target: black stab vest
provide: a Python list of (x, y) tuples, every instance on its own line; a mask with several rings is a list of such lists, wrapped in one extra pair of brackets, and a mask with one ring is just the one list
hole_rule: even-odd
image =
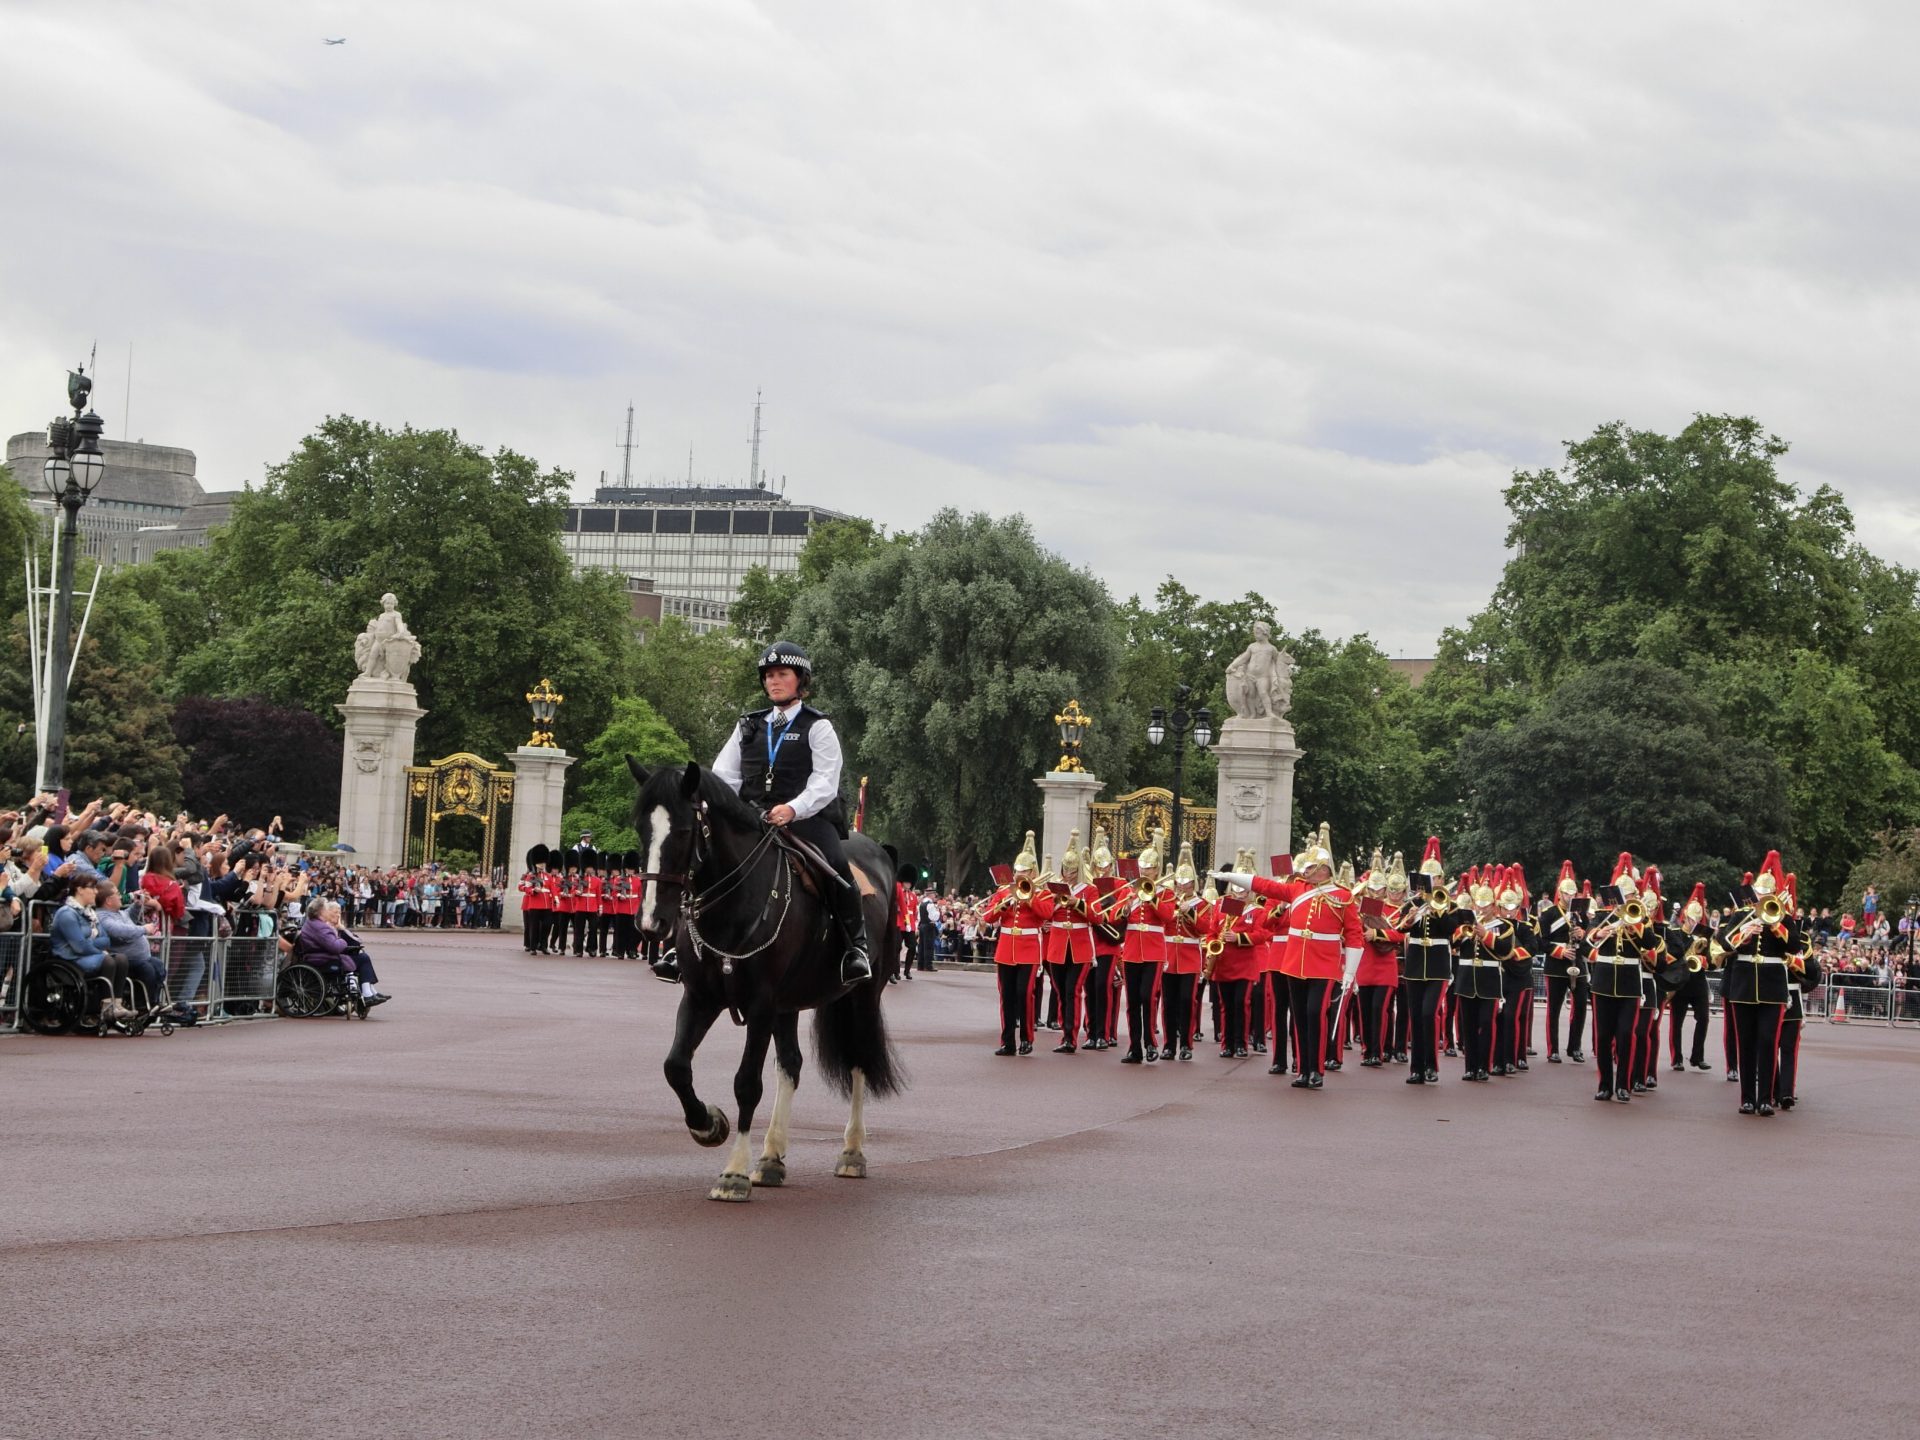
[[(805, 788), (813, 772), (813, 757), (808, 733), (814, 723), (827, 717), (803, 702), (794, 713), (770, 767), (768, 761), (768, 717), (776, 712), (769, 708), (742, 717), (739, 730), (741, 753), (741, 797), (762, 811), (794, 800)], [(780, 723), (775, 724), (772, 734), (780, 735)]]

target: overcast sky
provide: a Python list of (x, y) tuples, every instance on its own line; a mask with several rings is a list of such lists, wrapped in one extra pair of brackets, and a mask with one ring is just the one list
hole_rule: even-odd
[(764, 466), (797, 499), (913, 528), (942, 504), (1028, 514), (1047, 542), (1127, 596), (1171, 573), (1210, 599), (1262, 591), (1287, 627), (1370, 633), (1391, 653), (1430, 655), (1438, 630), (1483, 605), (1503, 561), (1503, 483), (1609, 419), (1670, 431), (1699, 410), (1751, 413), (1790, 442), (1789, 478), (1841, 487), (1876, 550), (1920, 565), (1920, 501), (1911, 487), (1920, 113), (1911, 71), (1920, 31), (1912, 4), (1207, 3), (650, 0), (0, 3), (0, 172), (8, 207), (0, 249), (0, 429), (35, 429), (59, 406), (63, 372), (96, 339), (108, 434), (194, 448), (208, 489), (254, 483), (328, 412), (440, 427), (576, 472), (578, 494), (619, 468), (618, 429), (634, 402), (637, 477), (744, 481), (754, 390), (766, 391)]

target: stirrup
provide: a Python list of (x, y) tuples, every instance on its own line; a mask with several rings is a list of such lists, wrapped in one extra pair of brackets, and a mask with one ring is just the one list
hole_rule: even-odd
[(843, 985), (854, 985), (870, 980), (873, 974), (871, 958), (860, 947), (849, 947), (843, 954), (840, 964), (840, 980)]

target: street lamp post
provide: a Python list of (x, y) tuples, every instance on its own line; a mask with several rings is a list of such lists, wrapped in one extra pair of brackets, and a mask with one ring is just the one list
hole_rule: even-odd
[(87, 405), (93, 383), (81, 368), (69, 373), (68, 400), (75, 414), (55, 418), (48, 426), (49, 455), (43, 466), (43, 478), (50, 495), (64, 513), (57, 564), (55, 606), (45, 727), (45, 790), (56, 791), (64, 787), (64, 745), (71, 650), (71, 610), (77, 552), (79, 513), (105, 473), (100, 444), (105, 422)]
[(1186, 738), (1191, 733), (1195, 748), (1204, 753), (1213, 741), (1212, 717), (1208, 708), (1202, 705), (1191, 713), (1185, 708), (1192, 688), (1183, 682), (1176, 687), (1173, 709), (1170, 714), (1161, 706), (1153, 706), (1147, 729), (1148, 742), (1157, 748), (1170, 733), (1173, 739), (1174, 777), (1171, 820), (1170, 857), (1162, 857), (1163, 866), (1177, 861), (1181, 844), (1183, 776)]
[(556, 748), (552, 730), (560, 706), (565, 697), (553, 688), (549, 679), (543, 677), (534, 689), (526, 693), (525, 698), (532, 710), (533, 732), (527, 746), (537, 748)]

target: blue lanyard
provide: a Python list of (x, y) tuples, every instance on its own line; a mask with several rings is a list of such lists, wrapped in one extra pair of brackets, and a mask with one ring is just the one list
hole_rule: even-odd
[(798, 706), (781, 727), (778, 735), (774, 735), (773, 718), (769, 717), (767, 737), (766, 737), (769, 778), (776, 761), (777, 748), (783, 741), (799, 713)]

